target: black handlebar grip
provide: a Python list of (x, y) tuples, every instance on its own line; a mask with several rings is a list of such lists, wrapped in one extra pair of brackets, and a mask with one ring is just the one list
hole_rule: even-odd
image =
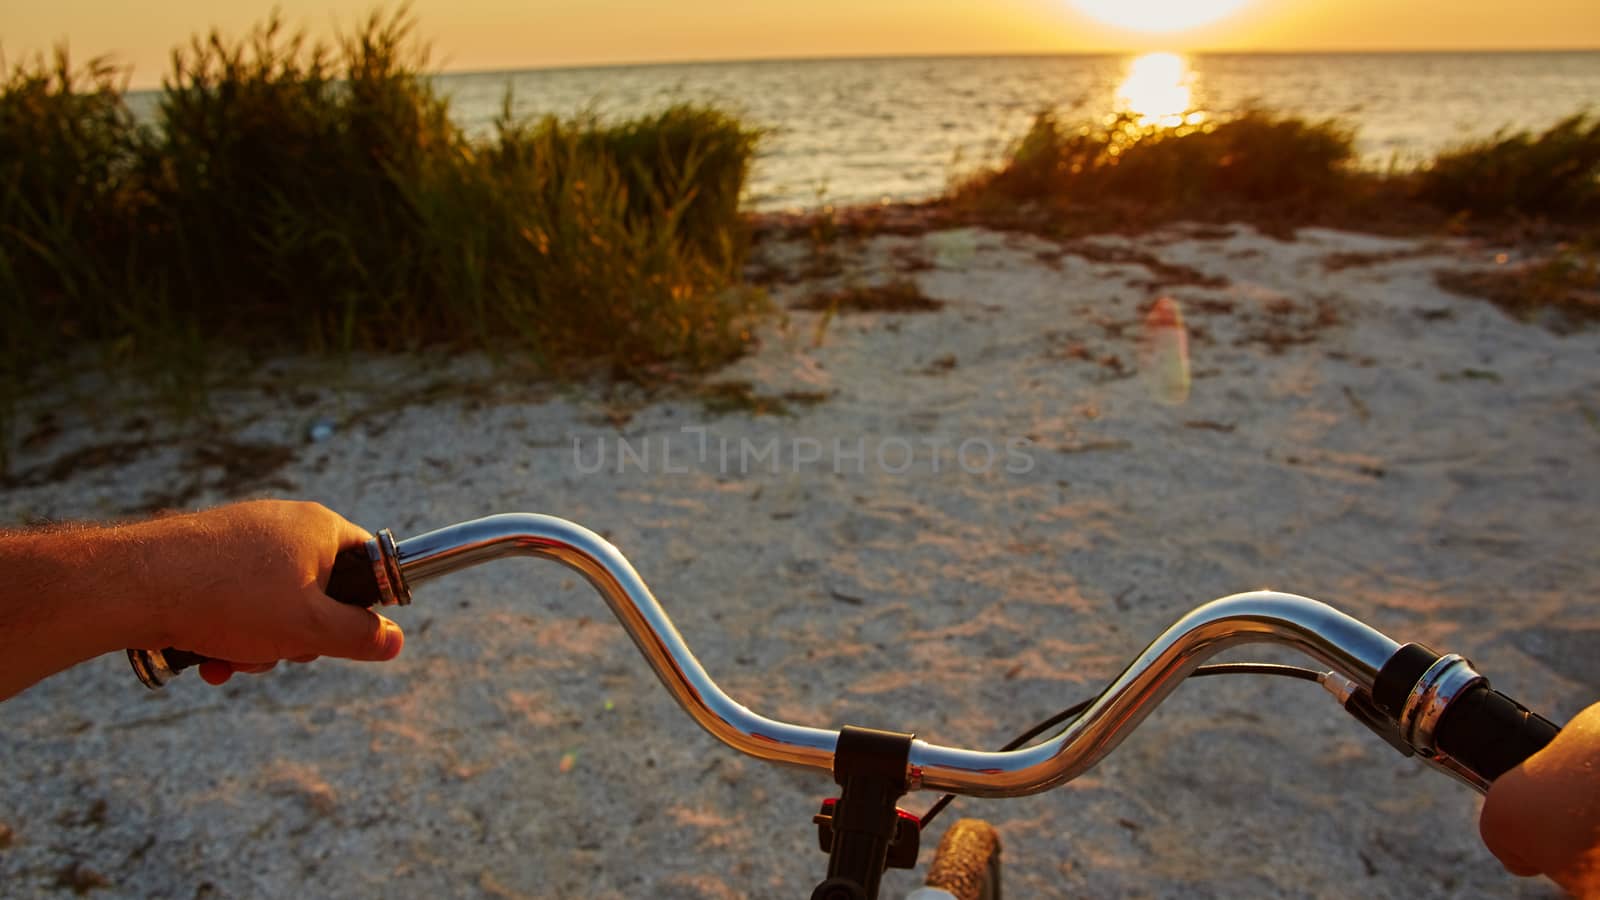
[(1492, 782), (1549, 744), (1560, 731), (1559, 727), (1487, 685), (1479, 684), (1451, 703), (1443, 714), (1435, 731), (1435, 742), (1439, 749), (1486, 780)]
[(365, 543), (345, 548), (337, 554), (324, 592), (333, 599), (343, 604), (370, 608), (381, 604), (383, 599), (372, 560)]
[[(338, 551), (324, 592), (333, 599), (344, 604), (369, 608), (381, 603), (382, 597), (374, 568), (365, 545), (355, 545)], [(167, 667), (174, 674), (211, 659), (201, 654), (174, 648), (167, 648), (161, 651)]]

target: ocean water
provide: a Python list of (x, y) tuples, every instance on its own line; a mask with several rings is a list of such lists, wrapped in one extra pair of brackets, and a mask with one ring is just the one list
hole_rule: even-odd
[(570, 114), (586, 109), (610, 117), (654, 110), (674, 100), (711, 101), (771, 130), (752, 175), (746, 204), (764, 210), (924, 198), (941, 192), (953, 176), (998, 158), (1041, 109), (1054, 109), (1071, 121), (1130, 111), (1154, 121), (1175, 121), (1182, 116), (1223, 115), (1252, 105), (1313, 118), (1337, 118), (1357, 128), (1359, 153), (1368, 166), (1412, 165), (1446, 148), (1504, 127), (1541, 128), (1583, 108), (1600, 112), (1600, 52), (1559, 53), (1270, 54), (913, 58), (741, 62), (554, 69), (441, 75), (437, 84), (452, 97), (456, 117), (471, 130), (488, 130), (509, 88), (516, 112)]

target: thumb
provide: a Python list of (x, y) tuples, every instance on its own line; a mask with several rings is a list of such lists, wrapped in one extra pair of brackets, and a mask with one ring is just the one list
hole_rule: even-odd
[(1496, 780), (1488, 793), (1481, 811), (1479, 823), (1480, 835), (1485, 845), (1511, 875), (1529, 877), (1541, 874), (1541, 869), (1527, 861), (1518, 850), (1538, 841), (1539, 823), (1527, 821), (1527, 814), (1532, 804), (1526, 792), (1525, 778), (1520, 769), (1513, 769)]
[(364, 608), (340, 604), (331, 600), (322, 606), (318, 633), (313, 639), (314, 653), (356, 660), (381, 661), (392, 659), (400, 653), (404, 642), (403, 632), (395, 622)]

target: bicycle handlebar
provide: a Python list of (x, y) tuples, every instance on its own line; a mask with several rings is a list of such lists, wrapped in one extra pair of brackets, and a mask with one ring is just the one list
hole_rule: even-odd
[[(1042, 743), (1009, 752), (990, 752), (913, 741), (906, 787), (988, 797), (1020, 796), (1050, 789), (1081, 775), (1113, 749), (1203, 661), (1222, 650), (1246, 642), (1292, 646), (1333, 669), (1344, 680), (1327, 683), (1347, 708), (1406, 753), (1414, 752), (1482, 791), (1495, 776), (1457, 762), (1433, 745), (1433, 730), (1452, 701), (1487, 683), (1458, 657), (1433, 657), (1396, 713), (1382, 711), (1371, 700), (1376, 685), (1394, 672), (1393, 660), (1410, 659), (1395, 640), (1324, 603), (1291, 594), (1263, 591), (1227, 596), (1193, 609), (1148, 646), (1064, 731)], [(831, 772), (840, 731), (799, 725), (764, 717), (733, 700), (705, 671), (654, 596), (621, 552), (595, 532), (559, 517), (506, 513), (449, 526), (396, 543), (385, 529), (366, 547), (383, 605), (408, 604), (413, 585), (508, 555), (554, 559), (583, 575), (600, 593), (673, 698), (704, 729), (730, 747), (762, 760)], [(144, 673), (152, 668), (173, 674), (183, 667), (160, 664), (163, 651), (128, 651), (142, 679), (157, 687)], [(1525, 757), (1548, 743), (1556, 727), (1539, 719), (1547, 728), (1530, 727), (1529, 737), (1514, 744)]]
[[(914, 742), (910, 760), (912, 786), (980, 796), (1015, 796), (1046, 790), (1079, 775), (1109, 751), (1204, 659), (1231, 645), (1252, 640), (1274, 640), (1295, 645), (1367, 686), (1399, 645), (1369, 627), (1318, 602), (1285, 594), (1259, 593), (1226, 598), (1196, 609), (1155, 641), (1064, 733), (1039, 745), (1008, 752), (989, 752)], [(555, 559), (584, 575), (603, 596), (670, 693), (693, 719), (725, 744), (759, 759), (831, 771), (838, 731), (808, 727), (767, 718), (734, 701), (708, 675), (636, 571), (613, 545), (588, 529), (564, 520), (539, 515), (502, 515), (444, 528), (397, 544), (398, 582), (408, 586), (489, 560), (517, 554)]]

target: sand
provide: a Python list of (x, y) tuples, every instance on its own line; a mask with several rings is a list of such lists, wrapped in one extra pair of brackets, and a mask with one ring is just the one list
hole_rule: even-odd
[[(1240, 225), (1062, 244), (981, 230), (881, 237), (841, 245), (839, 273), (773, 289), (780, 308), (823, 288), (909, 277), (943, 308), (921, 314), (784, 312), (762, 325), (760, 349), (714, 379), (751, 385), (716, 415), (691, 391), (636, 392), (524, 382), (479, 360), (364, 361), (342, 372), (288, 359), (217, 395), (213, 436), (190, 439), (109, 387), (62, 407), (15, 461), (0, 521), (113, 516), (153, 506), (198, 506), (256, 494), (311, 498), (401, 536), (499, 511), (563, 515), (604, 533), (635, 562), (714, 678), (756, 711), (805, 723), (909, 729), (937, 742), (994, 747), (1035, 720), (1095, 691), (1166, 625), (1196, 603), (1241, 590), (1274, 587), (1329, 601), (1397, 637), (1468, 654), (1502, 689), (1560, 720), (1600, 696), (1600, 579), (1593, 561), (1600, 455), (1599, 334), (1561, 334), (1435, 287), (1434, 269), (1494, 266), (1497, 248), (1309, 230), (1284, 243)], [(596, 596), (572, 574), (547, 562), (506, 561), (425, 585), (396, 617), (409, 631), (405, 654), (387, 666), (325, 661), (210, 688), (192, 676), (149, 694), (116, 656), (84, 664), (0, 706), (0, 895), (54, 896), (77, 887), (105, 897), (805, 897), (825, 867), (809, 819), (829, 779), (766, 766), (721, 747), (677, 710)], [(1507, 876), (1477, 841), (1473, 792), (1393, 752), (1305, 682), (1230, 677), (1187, 685), (1087, 777), (1041, 797), (956, 803), (1001, 828), (1011, 897), (1548, 897), (1552, 886)], [(1193, 384), (1185, 403), (1140, 369), (1141, 317), (1157, 293), (1177, 299), (1188, 323)], [(763, 247), (767, 274), (807, 269), (809, 248), (798, 242)], [(719, 446), (763, 448), (776, 438), (779, 461), (718, 458)], [(617, 473), (618, 439), (651, 456)], [(904, 895), (913, 877), (892, 872), (884, 896)], [(326, 441), (304, 439), (318, 418), (336, 426)], [(1242, 649), (1228, 658), (1290, 658)], [(752, 414), (781, 400), (788, 415)]]

